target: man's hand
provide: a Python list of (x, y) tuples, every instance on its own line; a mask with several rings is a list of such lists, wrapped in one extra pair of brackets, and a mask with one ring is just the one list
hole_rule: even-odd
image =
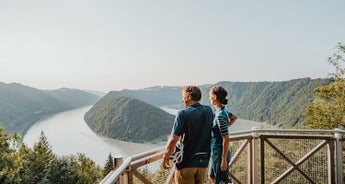
[(162, 166), (165, 170), (166, 169), (170, 168), (169, 157), (168, 159), (164, 153), (163, 157)]
[(170, 156), (173, 152), (175, 148), (176, 144), (179, 139), (179, 136), (175, 135), (176, 134), (171, 134), (167, 142), (167, 143), (164, 155), (163, 156), (162, 166), (165, 170), (166, 169), (170, 168), (169, 158)]

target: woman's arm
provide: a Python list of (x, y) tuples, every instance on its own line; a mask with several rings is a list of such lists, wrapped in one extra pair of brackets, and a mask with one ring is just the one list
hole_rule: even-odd
[(222, 142), (222, 153), (221, 166), (221, 170), (223, 171), (227, 169), (227, 156), (229, 148), (229, 136), (228, 134), (223, 136), (222, 137), (223, 141)]
[(232, 115), (229, 120), (228, 125), (229, 126), (230, 126), (237, 120), (237, 116), (233, 114)]

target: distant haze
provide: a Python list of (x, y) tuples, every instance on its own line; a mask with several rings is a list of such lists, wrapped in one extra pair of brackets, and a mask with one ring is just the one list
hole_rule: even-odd
[(211, 84), (221, 81), (282, 81), (305, 77), (324, 78), (334, 69), (325, 61), (327, 57), (332, 55), (338, 42), (345, 42), (345, 0), (326, 1), (318, 0), (300, 1), (296, 0), (282, 1), (269, 0), (265, 1), (153, 1), (149, 0), (119, 1), (104, 0), (96, 1), (64, 0), (40, 0), (34, 1), (13, 0), (0, 2), (0, 81), (7, 83), (15, 82), (41, 89), (55, 89), (63, 87), (93, 90), (105, 92), (124, 89), (137, 89), (159, 85), (175, 86)]

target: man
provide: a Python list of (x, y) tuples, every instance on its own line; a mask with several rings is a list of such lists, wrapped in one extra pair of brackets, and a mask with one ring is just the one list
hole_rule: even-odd
[(210, 156), (210, 151), (211, 131), (213, 120), (213, 111), (209, 106), (201, 105), (199, 102), (202, 96), (200, 88), (196, 86), (186, 86), (182, 91), (184, 105), (186, 108), (178, 112), (177, 116), (176, 116), (171, 134), (167, 142), (165, 151), (163, 158), (162, 167), (166, 169), (170, 167), (169, 162), (169, 158), (173, 152), (177, 142), (180, 139), (184, 146), (182, 162), (176, 164), (175, 179), (175, 184), (202, 184), (206, 174)]

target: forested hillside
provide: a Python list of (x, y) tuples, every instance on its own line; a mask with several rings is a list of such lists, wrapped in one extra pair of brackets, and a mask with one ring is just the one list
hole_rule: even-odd
[[(314, 88), (329, 84), (332, 80), (328, 78), (322, 79), (301, 78), (287, 81), (275, 82), (232, 82), (224, 81), (213, 85), (220, 85), (226, 88), (229, 93), (229, 103), (226, 107), (240, 118), (250, 120), (262, 122), (266, 122), (272, 125), (283, 128), (290, 128), (297, 125), (303, 125), (303, 119), (302, 115), (306, 106), (311, 103), (315, 96)], [(183, 87), (161, 87), (149, 88), (141, 90), (127, 90), (110, 92), (109, 94), (113, 96), (128, 96), (142, 100), (153, 105), (169, 105), (176, 107), (183, 108), (181, 101), (181, 93)], [(209, 105), (209, 90), (212, 85), (204, 85), (199, 87), (202, 89), (203, 95), (201, 103)]]
[(19, 133), (23, 135), (34, 123), (42, 119), (57, 113), (68, 110), (88, 105), (95, 104), (101, 97), (80, 90), (63, 88), (55, 90), (41, 90), (14, 83), (8, 84), (0, 82), (0, 123), (7, 131)]
[(181, 92), (183, 88), (183, 87), (179, 86), (173, 87), (163, 86), (165, 87), (155, 86), (157, 87), (153, 87), (136, 90), (126, 90), (116, 91), (112, 91), (107, 95), (116, 96), (124, 96), (131, 97), (142, 100), (143, 101), (152, 105), (158, 106), (167, 105), (178, 105), (179, 107), (181, 100)]
[[(315, 88), (319, 86), (323, 86), (330, 83), (332, 79), (317, 79), (303, 78), (288, 81), (276, 82), (220, 82), (215, 85), (220, 85), (227, 89), (229, 93), (229, 105), (226, 105), (228, 109), (237, 115), (242, 119), (244, 119), (262, 122), (266, 122), (272, 125), (283, 128), (290, 128), (299, 125), (303, 125), (302, 120), (302, 115), (306, 106), (311, 103), (315, 96)], [(205, 88), (204, 91), (203, 103), (209, 104), (208, 95), (209, 88)]]
[(136, 142), (148, 142), (165, 140), (170, 133), (173, 124), (174, 116), (154, 106), (140, 100), (129, 97), (114, 96), (110, 92), (98, 102), (85, 114), (84, 119), (92, 130), (100, 135), (122, 140)]

